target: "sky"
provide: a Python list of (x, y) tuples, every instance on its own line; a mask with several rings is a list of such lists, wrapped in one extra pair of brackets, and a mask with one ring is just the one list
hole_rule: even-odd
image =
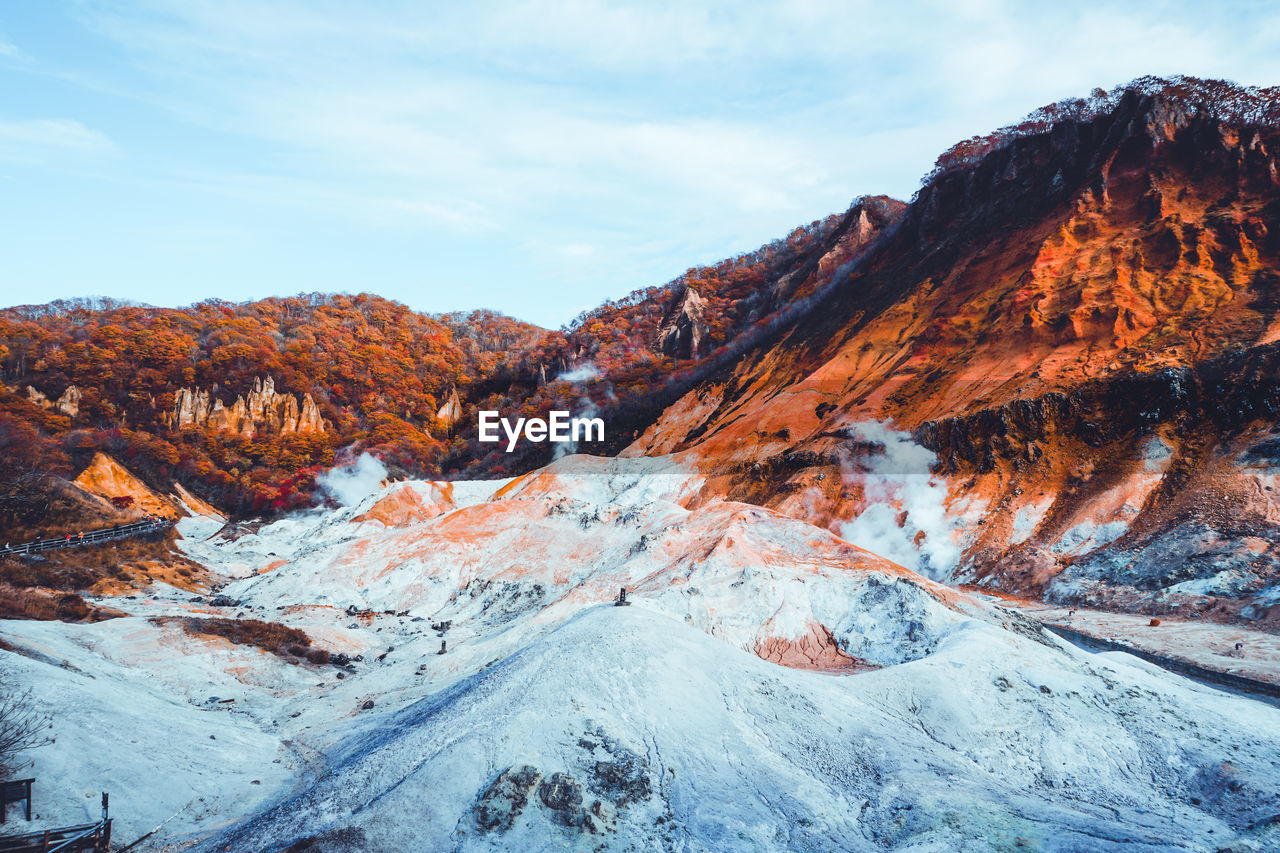
[(756, 248), (869, 193), (909, 198), (940, 152), (958, 140), (1011, 122), (1041, 105), (1148, 74), (1189, 74), (1257, 85), (1280, 84), (1280, 3), (928, 2), (596, 2), (358, 3), (323, 0), (0, 0), (0, 306), (100, 295), (173, 307), (211, 298), (238, 301), (303, 292), (373, 292), (429, 312), (487, 307), (553, 328), (603, 301), (670, 280), (689, 268)]

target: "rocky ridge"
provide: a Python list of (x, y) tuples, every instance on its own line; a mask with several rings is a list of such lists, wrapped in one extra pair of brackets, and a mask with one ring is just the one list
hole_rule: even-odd
[(281, 433), (316, 433), (325, 431), (324, 421), (310, 393), (304, 394), (300, 406), (296, 395), (276, 392), (273, 377), (267, 376), (264, 380), (257, 377), (247, 395), (238, 395), (232, 406), (225, 406), (218, 396), (216, 386), (213, 391), (184, 388), (176, 391), (174, 407), (170, 417), (171, 424), (176, 427), (199, 426), (236, 432), (249, 436), (262, 432)]
[(850, 438), (858, 424), (890, 422), (935, 455), (934, 473), (945, 483), (950, 533), (964, 553), (952, 576), (1020, 592), (1125, 608), (1191, 608), (1208, 616), (1277, 624), (1277, 554), (1272, 546), (1279, 514), (1270, 446), (1274, 439), (1280, 295), (1280, 133), (1268, 126), (1233, 125), (1179, 98), (1130, 91), (1095, 118), (1059, 120), (1046, 130), (1016, 137), (965, 166), (940, 171), (854, 268), (835, 273), (820, 307), (683, 396), (627, 451), (628, 455), (678, 451), (698, 459), (709, 474), (708, 491), (757, 502), (841, 529), (867, 508), (865, 449)]

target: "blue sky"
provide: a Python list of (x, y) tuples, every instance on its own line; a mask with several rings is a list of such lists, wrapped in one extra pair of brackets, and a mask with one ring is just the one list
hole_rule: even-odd
[(1249, 84), (1280, 84), (1280, 14), (1273, 3), (866, 3), (848, 2), (619, 4), (598, 2), (448, 4), (279, 0), (0, 0), (0, 306), (95, 294), (175, 306), (214, 296), (235, 301), (305, 291), (372, 291), (430, 312), (485, 306), (552, 327), (607, 298), (669, 280), (690, 266), (749, 250), (872, 192), (908, 198), (938, 153), (958, 139), (1008, 123), (1039, 105), (1150, 73), (1225, 77)]

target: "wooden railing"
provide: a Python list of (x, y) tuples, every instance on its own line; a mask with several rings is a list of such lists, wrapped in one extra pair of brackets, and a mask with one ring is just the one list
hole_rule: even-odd
[(172, 521), (165, 519), (151, 519), (87, 532), (43, 539), (25, 543), (0, 547), (0, 556), (36, 553), (112, 541), (132, 537), (156, 534), (164, 531), (172, 526)]
[(105, 791), (102, 795), (102, 819), (95, 823), (51, 829), (23, 834), (0, 836), (0, 853), (109, 853), (111, 840), (112, 820), (109, 815), (109, 796)]
[(25, 801), (25, 817), (27, 821), (31, 821), (32, 795), (32, 788), (35, 778), (23, 779), (0, 782), (0, 825), (7, 821), (8, 805)]
[(48, 830), (20, 835), (0, 836), (0, 853), (95, 853), (107, 853), (110, 848), (112, 819), (106, 818), (96, 823)]

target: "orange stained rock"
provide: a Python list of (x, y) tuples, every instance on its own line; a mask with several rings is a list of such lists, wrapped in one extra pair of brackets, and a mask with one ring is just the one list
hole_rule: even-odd
[(84, 491), (108, 499), (119, 497), (133, 497), (132, 510), (175, 520), (180, 514), (176, 506), (169, 500), (155, 493), (125, 467), (101, 452), (97, 452), (90, 463), (72, 483)]
[(811, 623), (803, 634), (797, 637), (764, 636), (757, 639), (753, 651), (759, 657), (768, 661), (793, 668), (832, 673), (851, 673), (878, 668), (852, 656), (840, 649), (831, 632), (823, 626)]
[(355, 521), (377, 521), (389, 527), (402, 527), (430, 519), (454, 509), (453, 484), (446, 482), (421, 485), (415, 484), (398, 484), (392, 487), (387, 495), (379, 500), (364, 513), (356, 517)]

